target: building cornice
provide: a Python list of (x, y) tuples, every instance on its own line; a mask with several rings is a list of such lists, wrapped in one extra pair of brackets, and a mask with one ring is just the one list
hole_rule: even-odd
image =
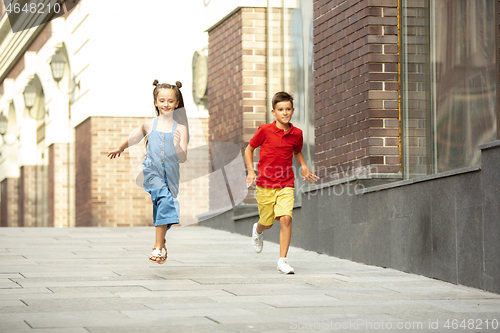
[[(31, 43), (43, 29), (46, 24), (40, 24), (44, 19), (48, 13), (33, 14), (27, 13), (22, 15), (15, 23), (21, 27), (18, 32), (13, 33), (8, 14), (4, 14), (0, 20), (0, 83), (4, 80), (15, 65), (25, 52)], [(52, 0), (41, 0), (44, 5), (49, 4)], [(31, 26), (34, 28), (27, 28)]]

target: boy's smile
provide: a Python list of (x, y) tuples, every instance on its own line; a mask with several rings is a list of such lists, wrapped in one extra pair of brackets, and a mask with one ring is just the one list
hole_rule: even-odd
[(290, 125), (289, 124), (293, 114), (294, 110), (290, 101), (281, 101), (283, 102), (278, 102), (275, 107), (276, 108), (272, 110), (273, 117), (274, 115), (276, 119), (276, 126), (281, 129), (285, 130), (285, 131), (289, 129)]

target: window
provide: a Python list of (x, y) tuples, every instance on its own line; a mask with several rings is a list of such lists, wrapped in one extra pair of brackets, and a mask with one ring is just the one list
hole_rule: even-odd
[(427, 1), (401, 0), (401, 103), (403, 170), (404, 178), (412, 178), (480, 164), (480, 152), (476, 146), (497, 139), (497, 85), (496, 24), (495, 20), (496, 0), (433, 0)]

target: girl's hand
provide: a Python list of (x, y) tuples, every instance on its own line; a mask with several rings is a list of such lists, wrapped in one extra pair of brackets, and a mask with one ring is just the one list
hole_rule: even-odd
[(107, 158), (108, 156), (111, 160), (112, 159), (116, 157), (119, 157), (123, 152), (124, 151), (119, 148), (116, 149), (109, 152), (108, 153)]
[(179, 130), (177, 130), (174, 132), (174, 136), (173, 141), (175, 147), (179, 147), (180, 145), (181, 134)]
[(316, 181), (320, 178), (312, 172), (306, 167), (302, 167), (301, 170), (302, 177), (305, 182), (306, 178), (311, 184), (313, 182), (311, 181)]

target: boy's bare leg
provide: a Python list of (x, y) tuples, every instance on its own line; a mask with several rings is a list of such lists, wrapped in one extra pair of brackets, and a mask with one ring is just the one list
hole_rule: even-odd
[(256, 253), (260, 253), (262, 251), (263, 247), (263, 231), (272, 227), (272, 225), (268, 226), (261, 225), (260, 220), (258, 222), (253, 224), (252, 229), (252, 242), (253, 248)]
[(280, 234), (280, 257), (285, 258), (287, 257), (287, 253), (289, 248), (291, 238), (292, 224), (292, 219), (289, 215), (285, 215), (280, 217), (280, 227), (281, 225)]
[(260, 223), (260, 219), (257, 224), (256, 231), (257, 229), (257, 233), (261, 234), (264, 230), (270, 229), (272, 226), (273, 225), (267, 226), (265, 226)]

